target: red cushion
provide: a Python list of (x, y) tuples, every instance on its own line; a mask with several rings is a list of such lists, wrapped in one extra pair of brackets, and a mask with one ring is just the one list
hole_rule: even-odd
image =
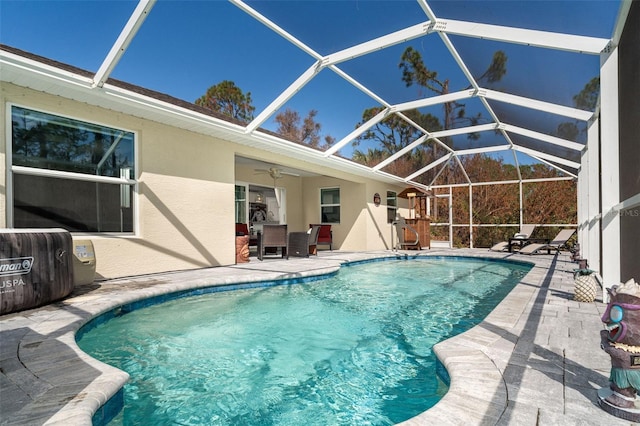
[[(332, 243), (331, 225), (320, 225), (319, 224), (320, 228), (318, 235), (318, 243)], [(314, 224), (309, 224), (310, 227), (314, 226)]]
[(249, 235), (249, 232), (248, 227), (246, 223), (236, 223), (236, 233), (242, 232), (244, 235)]

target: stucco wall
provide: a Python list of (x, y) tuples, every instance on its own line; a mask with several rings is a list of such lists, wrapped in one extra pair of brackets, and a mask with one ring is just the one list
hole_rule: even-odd
[[(367, 185), (365, 198), (366, 206), (366, 210), (364, 213), (368, 220), (367, 235), (370, 249), (377, 250), (393, 249), (393, 245), (397, 240), (394, 229), (391, 224), (387, 224), (387, 201), (386, 196), (388, 190), (398, 193), (402, 191), (404, 187), (391, 186), (380, 182), (373, 182)], [(408, 217), (407, 211), (408, 199), (396, 198), (399, 208), (398, 212), (405, 217)], [(379, 193), (381, 200), (381, 204), (376, 207), (373, 201), (374, 193)]]
[[(332, 225), (334, 248), (345, 250), (379, 250), (392, 248), (391, 239), (392, 227), (387, 223), (386, 202), (386, 190), (401, 192), (404, 187), (368, 180), (361, 182), (355, 182), (323, 176), (305, 179), (303, 198), (304, 202), (304, 215), (308, 223), (320, 223), (320, 188), (339, 187), (341, 192), (341, 223)], [(381, 204), (376, 208), (373, 203), (373, 195), (376, 191), (381, 197)], [(406, 200), (399, 199), (400, 206), (406, 208)]]

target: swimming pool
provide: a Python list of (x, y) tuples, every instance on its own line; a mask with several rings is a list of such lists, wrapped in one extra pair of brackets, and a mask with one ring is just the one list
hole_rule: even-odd
[(292, 285), (210, 294), (171, 301), (91, 324), (78, 334), (80, 347), (93, 356), (130, 373), (132, 378), (125, 388), (125, 405), (123, 413), (113, 424), (323, 424), (392, 424), (408, 419), (434, 405), (447, 390), (435, 372), (437, 363), (431, 349), (435, 343), (462, 332), (480, 322), (528, 271), (531, 267), (505, 262), (448, 258), (424, 258), (419, 260), (394, 260), (354, 265), (324, 280)]

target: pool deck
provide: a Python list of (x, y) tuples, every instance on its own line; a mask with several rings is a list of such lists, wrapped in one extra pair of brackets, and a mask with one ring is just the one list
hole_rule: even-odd
[(405, 426), (437, 424), (444, 425), (500, 424), (529, 425), (625, 425), (634, 424), (606, 413), (597, 406), (597, 389), (607, 385), (610, 366), (609, 357), (599, 348), (600, 317), (605, 308), (600, 295), (595, 303), (573, 302), (573, 271), (578, 266), (565, 255), (513, 255), (491, 252), (485, 249), (432, 249), (419, 252), (367, 252), (321, 251), (318, 257), (258, 260), (252, 257), (251, 262), (239, 265), (116, 279), (78, 287), (68, 299), (41, 308), (0, 316), (0, 425), (91, 425), (93, 415), (127, 381), (127, 375), (84, 354), (75, 343), (75, 332), (89, 320), (122, 304), (175, 291), (216, 285), (301, 277), (327, 273), (337, 270), (342, 263), (386, 256), (441, 255), (505, 258), (536, 263), (534, 268), (481, 324), (466, 332), (436, 345), (435, 350), (451, 376), (450, 390), (436, 406), (401, 424)]

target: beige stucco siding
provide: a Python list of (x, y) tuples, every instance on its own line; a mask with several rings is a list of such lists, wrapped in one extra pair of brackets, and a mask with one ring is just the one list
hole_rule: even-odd
[[(370, 241), (368, 250), (383, 250), (393, 248), (392, 241), (395, 242), (395, 236), (392, 237), (392, 232), (396, 232), (387, 222), (387, 190), (399, 192), (404, 189), (378, 182), (373, 182), (367, 186), (366, 197), (366, 215), (369, 219), (367, 230), (367, 239)], [(381, 202), (380, 206), (375, 206), (373, 199), (375, 193), (380, 194)]]
[[(372, 180), (367, 180), (355, 182), (343, 179), (324, 177), (306, 178), (304, 186), (303, 203), (304, 215), (309, 223), (320, 223), (320, 188), (340, 187), (341, 196), (341, 223), (332, 225), (334, 248), (357, 251), (366, 250), (391, 249), (392, 227), (387, 223), (386, 202), (386, 190), (400, 192), (404, 187), (382, 183)], [(373, 203), (373, 195), (377, 192), (381, 197), (381, 203), (377, 208)], [(400, 199), (401, 203), (406, 201)]]
[(233, 223), (233, 185), (194, 179), (144, 173), (139, 195), (140, 213), (140, 234), (134, 238), (93, 238), (101, 273), (119, 277), (123, 268), (127, 270), (132, 269), (121, 264), (130, 260), (135, 262), (134, 273), (142, 273), (186, 269), (233, 264), (235, 261)]

